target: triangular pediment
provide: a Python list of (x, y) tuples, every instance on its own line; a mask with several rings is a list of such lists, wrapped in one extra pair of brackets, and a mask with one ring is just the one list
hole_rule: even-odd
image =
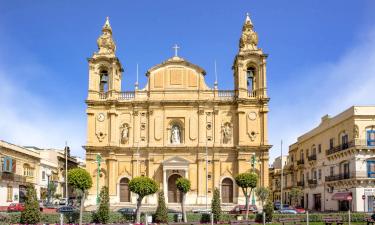
[(183, 158), (176, 156), (165, 160), (164, 162), (163, 160), (163, 165), (188, 165), (189, 163), (189, 161)]

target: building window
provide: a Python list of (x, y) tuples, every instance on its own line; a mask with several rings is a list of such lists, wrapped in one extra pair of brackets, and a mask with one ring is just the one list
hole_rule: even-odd
[(34, 169), (29, 166), (28, 164), (24, 164), (24, 176), (33, 177), (34, 175)]
[(321, 144), (319, 144), (318, 147), (318, 153), (321, 153)]
[(101, 70), (100, 73), (100, 88), (99, 86), (100, 92), (107, 92), (108, 90), (108, 71), (106, 70)]
[(330, 176), (333, 176), (334, 174), (334, 167), (330, 167)]
[(44, 182), (46, 174), (45, 171), (42, 171), (42, 179)]
[(316, 180), (317, 180), (317, 171), (315, 169), (313, 172), (313, 179)]
[(329, 141), (329, 149), (333, 149), (334, 147), (334, 140), (332, 137)]
[(4, 172), (13, 172), (13, 159), (9, 157), (4, 157), (3, 165), (2, 167)]
[(247, 85), (248, 91), (253, 91), (254, 89), (254, 83), (255, 69), (253, 67), (249, 67), (247, 70)]
[(375, 130), (368, 130), (367, 133), (367, 145), (370, 146), (375, 146)]
[(348, 147), (348, 134), (343, 133), (341, 137), (341, 140), (342, 144), (341, 142), (342, 146), (342, 149), (347, 149)]
[(375, 160), (368, 160), (367, 163), (367, 169), (368, 177), (371, 178), (375, 178)]
[(318, 171), (318, 176), (319, 180), (321, 180), (322, 174), (322, 172), (320, 168)]
[(7, 186), (7, 201), (10, 202), (12, 201), (13, 191), (13, 187), (11, 186)]

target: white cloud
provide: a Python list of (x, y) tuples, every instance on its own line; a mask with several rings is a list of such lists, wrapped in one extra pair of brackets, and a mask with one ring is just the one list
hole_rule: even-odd
[(355, 46), (354, 46), (335, 62), (327, 62), (323, 64), (311, 65), (310, 69), (298, 73), (293, 76), (293, 80), (288, 80), (284, 82), (285, 87), (274, 91), (276, 101), (272, 106), (270, 113), (270, 118), (269, 127), (271, 144), (274, 145), (270, 154), (272, 159), (276, 157), (280, 154), (280, 139), (284, 139), (284, 154), (288, 151), (288, 147), (297, 140), (297, 137), (317, 126), (320, 122), (320, 118), (326, 114), (335, 115), (343, 111), (353, 105), (375, 105), (375, 31), (372, 31)]
[[(66, 140), (71, 147), (73, 155), (84, 156), (84, 151), (81, 146), (85, 144), (85, 125), (86, 121), (83, 112), (78, 112), (73, 110), (69, 110), (69, 106), (67, 106), (67, 110), (61, 111), (57, 104), (53, 104), (37, 94), (24, 83), (20, 82), (20, 78), (28, 77), (24, 74), (27, 69), (18, 67), (14, 70), (6, 69), (0, 65), (0, 79), (1, 83), (0, 90), (0, 139), (19, 145), (31, 145), (39, 147), (63, 148)], [(28, 68), (33, 67), (38, 68), (39, 71), (44, 71), (43, 66), (39, 65), (24, 65)]]

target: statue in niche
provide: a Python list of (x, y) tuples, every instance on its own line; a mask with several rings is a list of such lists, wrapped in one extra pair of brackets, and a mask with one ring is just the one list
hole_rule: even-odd
[(178, 125), (173, 125), (171, 131), (171, 143), (174, 144), (179, 144), (181, 143), (180, 134), (180, 129)]
[(230, 124), (231, 123), (225, 123), (223, 127), (223, 131), (222, 129), (223, 135), (223, 143), (229, 143), (232, 137), (232, 128)]
[(129, 126), (126, 124), (124, 124), (122, 128), (121, 135), (121, 143), (123, 143), (123, 144), (127, 142), (129, 138)]

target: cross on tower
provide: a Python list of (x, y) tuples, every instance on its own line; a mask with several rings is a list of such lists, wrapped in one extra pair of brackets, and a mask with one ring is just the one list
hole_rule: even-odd
[(179, 56), (178, 55), (178, 50), (180, 47), (176, 44), (172, 47), (175, 51), (175, 57)]

